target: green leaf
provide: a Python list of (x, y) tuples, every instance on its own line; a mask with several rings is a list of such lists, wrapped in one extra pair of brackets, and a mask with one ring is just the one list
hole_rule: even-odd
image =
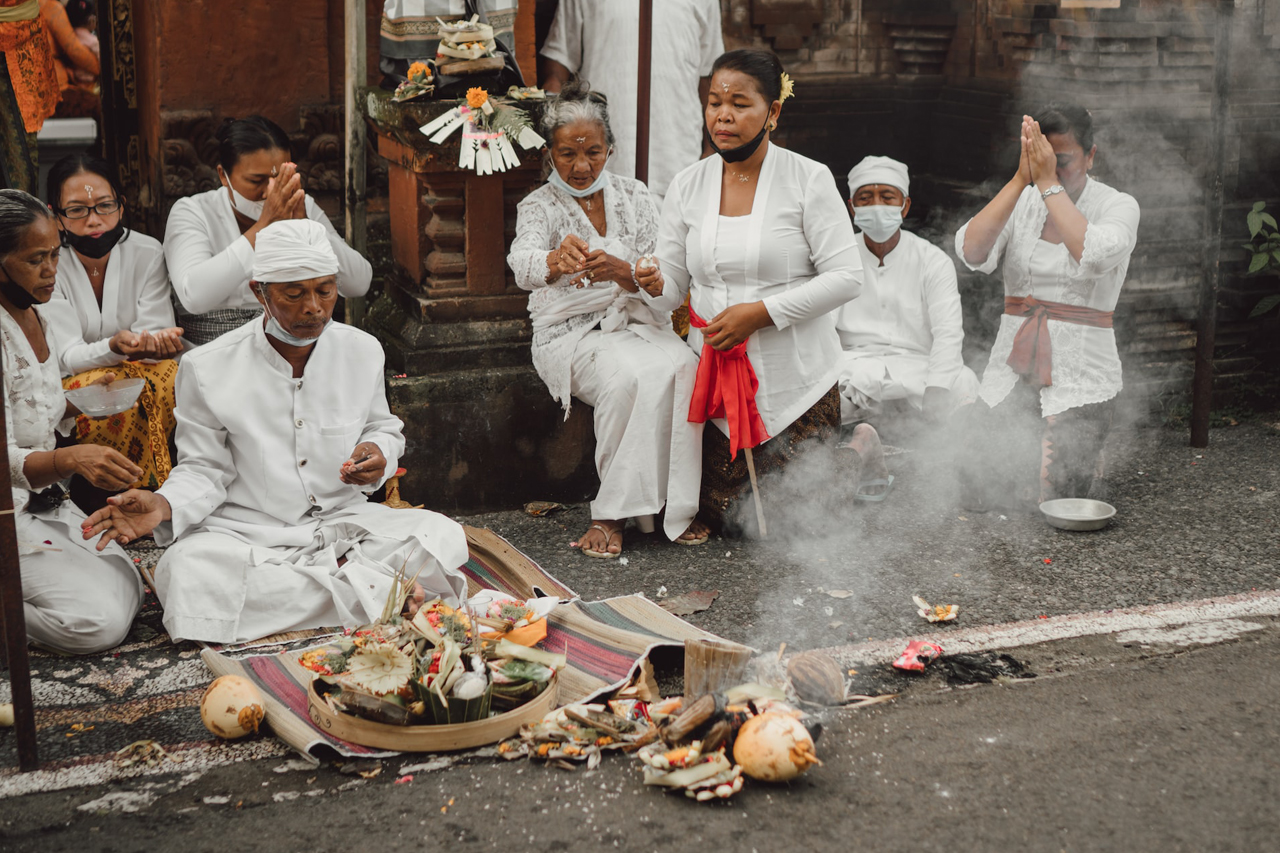
[(1280, 305), (1280, 294), (1274, 294), (1261, 299), (1250, 313), (1248, 317), (1253, 318), (1261, 316), (1269, 312)]
[(1272, 250), (1271, 255), (1275, 260), (1277, 262), (1277, 266), (1280, 267), (1280, 250)]
[(1254, 204), (1252, 208), (1252, 212), (1260, 212), (1265, 209), (1265, 201), (1259, 201)]
[(1257, 237), (1262, 227), (1261, 215), (1258, 211), (1253, 211), (1248, 214), (1246, 218), (1251, 237)]
[(1248, 270), (1249, 275), (1260, 271), (1266, 267), (1270, 258), (1269, 253), (1260, 253), (1254, 255), (1250, 263)]
[(1267, 213), (1263, 213), (1259, 216), (1263, 222), (1270, 226), (1273, 231), (1278, 228), (1275, 218)]

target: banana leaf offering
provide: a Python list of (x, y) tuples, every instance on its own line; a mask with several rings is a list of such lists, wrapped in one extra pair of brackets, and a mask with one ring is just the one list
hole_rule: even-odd
[(332, 711), (394, 726), (443, 725), (475, 722), (521, 706), (541, 694), (566, 662), (565, 656), (535, 647), (546, 635), (546, 618), (557, 602), (553, 599), (519, 600), (486, 590), (457, 608), (438, 598), (424, 603), (410, 617), (403, 606), (415, 584), (400, 577), (379, 621), (349, 633), (338, 641), (300, 654), (298, 663), (316, 674), (316, 690)]

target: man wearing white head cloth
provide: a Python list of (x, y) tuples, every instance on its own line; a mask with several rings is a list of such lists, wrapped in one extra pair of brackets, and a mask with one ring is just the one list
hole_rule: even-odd
[(839, 309), (837, 327), (844, 351), (840, 384), (843, 423), (857, 422), (879, 411), (885, 401), (902, 400), (934, 421), (944, 420), (958, 407), (976, 400), (978, 379), (962, 360), (963, 327), (956, 271), (946, 252), (900, 227), (911, 205), (907, 165), (887, 157), (867, 156), (849, 174), (850, 200), (864, 272), (863, 293)]
[(431, 594), (455, 601), (466, 592), (460, 567), (468, 557), (465, 535), (458, 523), (428, 510), (394, 510), (366, 499), (395, 469), (404, 445), (400, 420), (390, 413), (385, 395), (382, 346), (369, 334), (330, 320), (336, 299), (337, 261), (322, 226), (304, 219), (274, 222), (258, 235), (252, 286), (266, 313), (183, 357), (177, 380), (177, 464), (163, 487), (155, 492), (133, 490), (109, 499), (109, 505), (85, 520), (84, 538), (98, 536), (100, 549), (113, 540), (124, 543), (154, 530), (157, 543), (170, 546), (156, 568), (156, 592), (165, 609), (164, 624), (173, 638), (235, 643), (285, 631), (333, 625), (355, 626), (374, 621), (382, 611), (396, 572), (403, 571), (419, 580), (410, 608)]

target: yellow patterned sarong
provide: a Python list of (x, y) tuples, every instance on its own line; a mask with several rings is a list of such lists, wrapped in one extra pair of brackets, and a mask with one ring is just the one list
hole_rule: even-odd
[(135, 407), (125, 412), (102, 418), (93, 418), (83, 415), (77, 416), (74, 437), (78, 444), (93, 444), (114, 448), (143, 470), (143, 476), (129, 488), (156, 489), (164, 483), (172, 468), (169, 440), (174, 431), (175, 385), (178, 363), (174, 360), (164, 360), (154, 364), (128, 361), (111, 367), (93, 369), (63, 379), (64, 391), (86, 386), (107, 373), (114, 373), (117, 379), (142, 378), (146, 381)]

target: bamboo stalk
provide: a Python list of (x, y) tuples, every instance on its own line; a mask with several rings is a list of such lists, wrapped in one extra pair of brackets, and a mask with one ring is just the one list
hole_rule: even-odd
[(757, 519), (760, 530), (761, 538), (767, 538), (767, 528), (756, 474), (752, 449), (748, 447), (744, 448), (750, 483), (753, 495)]

